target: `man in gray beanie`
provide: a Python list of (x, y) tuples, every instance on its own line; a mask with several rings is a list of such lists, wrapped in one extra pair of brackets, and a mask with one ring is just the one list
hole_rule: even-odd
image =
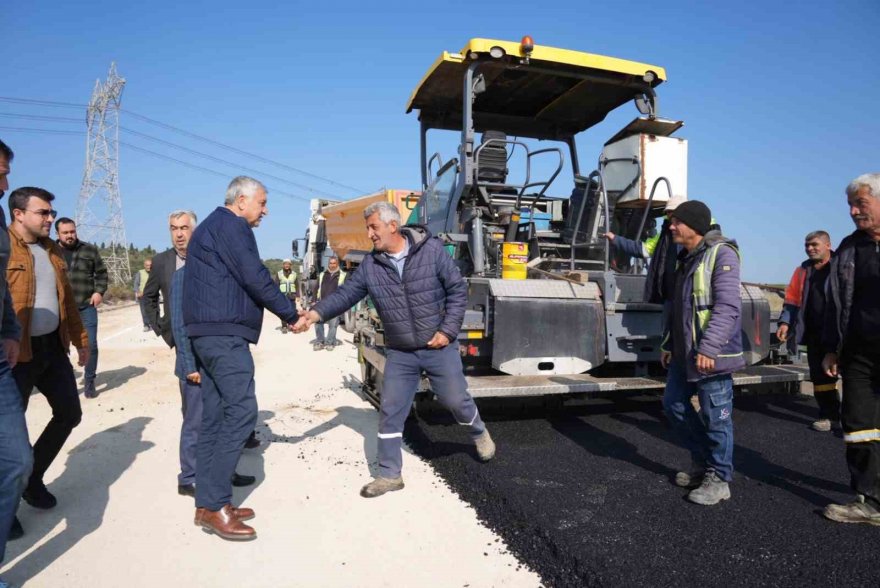
[[(663, 401), (665, 412), (673, 428), (691, 454), (690, 470), (678, 472), (675, 478), (676, 485), (693, 489), (687, 499), (700, 505), (713, 505), (730, 498), (729, 483), (732, 479), (734, 442), (732, 417), (733, 401), (732, 373), (744, 366), (741, 336), (740, 257), (736, 243), (722, 236), (720, 231), (711, 231), (711, 212), (703, 202), (689, 201), (681, 204), (673, 211), (669, 226), (673, 241), (681, 246), (661, 350), (661, 362), (669, 371)], [(697, 395), (701, 414), (696, 413), (690, 398)]]

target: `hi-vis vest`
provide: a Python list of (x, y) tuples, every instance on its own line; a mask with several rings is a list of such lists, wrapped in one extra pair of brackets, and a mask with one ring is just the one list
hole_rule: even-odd
[[(327, 272), (325, 272), (320, 275), (318, 286), (317, 297), (318, 301), (321, 299), (321, 288), (325, 275), (327, 275)], [(346, 273), (340, 269), (339, 274), (338, 282), (337, 286), (342, 286), (346, 278)]]
[[(739, 250), (728, 243), (721, 242), (714, 245), (703, 255), (693, 275), (693, 314), (692, 335), (694, 344), (697, 344), (698, 332), (702, 333), (708, 327), (714, 302), (711, 286), (711, 282), (717, 256), (720, 247), (726, 246), (730, 247), (736, 252), (741, 265), (742, 259)], [(721, 355), (718, 357), (732, 357), (733, 355)], [(739, 353), (734, 355), (743, 355)]]
[(279, 270), (277, 275), (279, 280), (280, 291), (285, 294), (291, 294), (296, 292), (296, 281), (297, 273), (291, 270), (289, 277), (284, 275), (284, 269)]
[(149, 272), (145, 269), (141, 269), (138, 271), (139, 277), (138, 290), (138, 294), (141, 295), (143, 294), (145, 286), (149, 278)]

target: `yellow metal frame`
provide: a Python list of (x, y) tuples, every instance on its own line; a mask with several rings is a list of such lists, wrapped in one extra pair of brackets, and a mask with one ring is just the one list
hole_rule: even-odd
[[(629, 75), (641, 76), (651, 70), (657, 77), (656, 85), (667, 79), (664, 67), (595, 54), (539, 45), (535, 44), (529, 60), (580, 67), (586, 70), (600, 70)], [(411, 112), (413, 102), (419, 90), (439, 66), (446, 62), (463, 63), (471, 52), (486, 54), (494, 47), (501, 47), (507, 55), (526, 57), (522, 52), (520, 43), (507, 41), (476, 38), (470, 40), (466, 46), (458, 53), (443, 52), (419, 82), (409, 98), (406, 111)]]

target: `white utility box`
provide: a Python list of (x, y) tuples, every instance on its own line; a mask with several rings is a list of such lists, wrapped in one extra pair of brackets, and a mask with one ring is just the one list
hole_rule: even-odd
[[(605, 162), (603, 172), (609, 199), (619, 207), (642, 207), (646, 205), (656, 180), (664, 176), (669, 182), (672, 192), (669, 193), (664, 182), (658, 184), (651, 205), (655, 207), (663, 205), (673, 194), (687, 198), (687, 139), (642, 133), (627, 136), (605, 145), (599, 162)], [(635, 185), (631, 186), (639, 170), (639, 166), (631, 162), (635, 157), (640, 163), (641, 173)]]

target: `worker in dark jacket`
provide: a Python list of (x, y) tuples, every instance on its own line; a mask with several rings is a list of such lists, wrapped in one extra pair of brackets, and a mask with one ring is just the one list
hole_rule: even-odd
[(428, 374), (432, 390), (452, 413), (459, 424), (468, 426), (480, 459), (486, 461), (495, 456), (495, 446), (467, 389), (457, 339), (464, 317), (467, 299), (467, 285), (442, 243), (421, 226), (400, 226), (400, 214), (396, 207), (386, 201), (368, 205), (364, 212), (368, 234), (373, 243), (373, 251), (334, 293), (321, 299), (310, 311), (303, 312), (295, 327), (295, 332), (305, 332), (313, 323), (330, 320), (348, 310), (367, 295), (371, 297), (385, 328), (386, 356), (378, 433), (379, 476), (362, 488), (361, 496), (374, 497), (405, 487), (401, 476), (402, 458), (401, 446), (404, 424), (418, 387), (422, 370)]
[(859, 497), (849, 504), (829, 504), (824, 511), (825, 517), (839, 522), (864, 523), (880, 526), (880, 173), (860, 175), (847, 186), (846, 193), (851, 216), (857, 229), (842, 241), (831, 261), (828, 281), (830, 298), (827, 306), (823, 343), (827, 352), (822, 364), (830, 378), (841, 374), (843, 384), (841, 420), (852, 487)]
[(824, 231), (813, 231), (805, 237), (805, 248), (808, 258), (794, 272), (785, 293), (783, 310), (778, 321), (777, 337), (783, 342), (789, 341), (791, 351), (797, 353), (797, 345), (806, 345), (808, 362), (813, 390), (819, 409), (819, 419), (811, 424), (815, 431), (826, 432), (839, 421), (840, 403), (837, 388), (837, 379), (826, 375), (822, 366), (825, 351), (822, 342), (826, 301), (826, 286), (832, 254), (830, 235)]
[[(339, 288), (345, 281), (347, 274), (340, 269), (338, 256), (331, 256), (328, 260), (326, 271), (322, 273), (318, 281), (317, 299), (320, 300), (329, 296)], [(316, 351), (322, 349), (333, 350), (340, 342), (335, 338), (339, 322), (339, 317), (335, 317), (326, 322), (328, 329), (326, 339), (324, 329), (325, 324), (322, 320), (315, 324), (316, 340), (312, 348)]]
[[(730, 497), (729, 483), (732, 479), (734, 442), (732, 417), (733, 401), (732, 373), (745, 366), (741, 335), (740, 260), (736, 243), (711, 230), (711, 212), (701, 201), (690, 201), (680, 205), (672, 214), (670, 229), (674, 241), (683, 247), (679, 257), (662, 346), (661, 363), (669, 369), (663, 403), (667, 417), (691, 455), (691, 469), (676, 474), (675, 483), (683, 487), (696, 487), (688, 495), (689, 501), (703, 505), (713, 505)], [(697, 395), (701, 414), (696, 413), (690, 398)]]
[(274, 283), (270, 274), (261, 261), (253, 230), (267, 213), (267, 190), (259, 181), (241, 175), (233, 179), (228, 188), (224, 207), (218, 207), (195, 230), (188, 245), (183, 294), (183, 320), (199, 364), (202, 393), (203, 419), (198, 441), (196, 464), (196, 523), (226, 539), (238, 540), (256, 538), (255, 530), (241, 521), (254, 515), (253, 510), (232, 507), (232, 477), (242, 449), (256, 422), (257, 416), (254, 377), (254, 365), (249, 346), (258, 342), (265, 307), (291, 325), (297, 317), (296, 308)]

